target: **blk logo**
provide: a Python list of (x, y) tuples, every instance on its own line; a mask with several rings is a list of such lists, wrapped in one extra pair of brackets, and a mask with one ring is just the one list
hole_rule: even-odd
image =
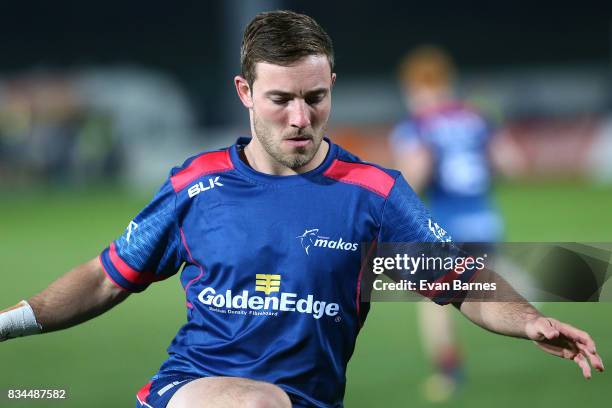
[(219, 182), (219, 176), (208, 179), (208, 184), (207, 186), (202, 182), (197, 183), (188, 189), (188, 195), (190, 199), (197, 195), (201, 193), (214, 188), (223, 186), (223, 184)]

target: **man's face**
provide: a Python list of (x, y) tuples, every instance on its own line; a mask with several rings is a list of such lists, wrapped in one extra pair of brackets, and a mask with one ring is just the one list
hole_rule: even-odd
[(431, 85), (425, 84), (404, 84), (403, 89), (405, 101), (408, 110), (414, 113), (419, 113), (436, 107), (446, 103), (451, 99), (451, 93), (450, 84)]
[(306, 56), (290, 66), (283, 66), (262, 62), (256, 64), (256, 78), (251, 88), (252, 107), (251, 105), (253, 131), (257, 139), (270, 157), (279, 164), (295, 170), (307, 164), (312, 160), (319, 148), (325, 131), (331, 108), (331, 88), (335, 79), (335, 74), (332, 75), (327, 57), (323, 55)]

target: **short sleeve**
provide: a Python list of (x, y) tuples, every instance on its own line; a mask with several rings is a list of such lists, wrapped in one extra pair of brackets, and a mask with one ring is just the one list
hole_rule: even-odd
[(439, 225), (432, 220), (430, 213), (416, 194), (400, 174), (396, 180), (391, 190), (384, 207), (379, 239), (379, 242), (402, 243), (437, 242), (449, 242), (452, 240), (449, 234)]
[[(433, 219), (424, 205), (400, 174), (396, 180), (384, 207), (379, 236), (379, 255), (383, 253), (387, 256), (398, 253), (416, 257), (420, 256), (437, 257), (446, 260), (450, 259), (459, 260), (465, 257), (461, 250), (453, 244), (450, 234)], [(423, 269), (413, 274), (401, 272), (389, 275), (392, 279), (423, 280), (430, 282), (448, 282), (459, 281), (463, 283), (469, 282), (473, 278), (475, 271), (463, 271), (459, 273), (453, 269), (437, 268), (439, 269)], [(437, 303), (444, 304), (464, 294), (452, 290), (421, 292), (424, 296), (429, 297)]]
[(167, 181), (156, 194), (153, 199), (127, 226), (123, 234), (109, 245), (100, 255), (100, 259), (106, 273), (111, 280), (120, 287), (131, 292), (141, 292), (153, 282), (165, 279), (176, 273), (181, 265), (179, 233), (175, 213), (176, 195), (169, 180)]

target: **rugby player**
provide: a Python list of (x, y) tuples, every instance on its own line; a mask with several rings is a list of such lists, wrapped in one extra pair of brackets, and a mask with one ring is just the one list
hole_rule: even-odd
[[(496, 137), (488, 121), (475, 109), (457, 98), (453, 88), (456, 69), (448, 53), (436, 46), (426, 45), (415, 48), (402, 59), (399, 70), (399, 79), (408, 115), (394, 127), (389, 138), (396, 165), (414, 191), (428, 199), (428, 206), (434, 218), (452, 233), (454, 242), (480, 243), (478, 252), (491, 253), (491, 244), (500, 240), (503, 228), (501, 217), (492, 201), (491, 192), (491, 173), (494, 167), (507, 174), (520, 165), (520, 157), (507, 138)], [(457, 342), (451, 314), (449, 308), (439, 308), (430, 302), (421, 302), (418, 306), (418, 318), (423, 346), (436, 371), (425, 383), (425, 394), (428, 399), (441, 400), (451, 396), (465, 379), (460, 348)]]
[[(154, 198), (128, 225), (124, 233), (103, 250), (100, 256), (70, 271), (40, 293), (0, 314), (0, 337), (5, 339), (66, 328), (105, 312), (133, 293), (145, 290), (150, 283), (170, 277), (184, 264), (180, 279), (185, 291), (188, 319), (168, 348), (168, 358), (149, 382), (137, 394), (137, 407), (341, 407), (343, 402), (346, 366), (369, 308), (361, 300), (361, 246), (389, 242), (438, 242), (441, 232), (429, 228), (430, 215), (398, 172), (364, 163), (323, 136), (331, 107), (331, 92), (336, 78), (331, 40), (311, 17), (285, 10), (258, 14), (245, 29), (241, 52), (242, 74), (233, 78), (240, 100), (249, 112), (252, 138), (241, 138), (231, 147), (195, 155), (173, 171)], [(459, 306), (463, 314), (484, 328), (507, 335), (531, 339), (547, 352), (574, 360), (589, 378), (592, 367), (604, 369), (589, 335), (571, 326), (543, 316), (527, 303), (462, 302)], [(450, 292), (431, 295), (442, 304), (456, 295)], [(480, 279), (465, 273), (456, 279)]]

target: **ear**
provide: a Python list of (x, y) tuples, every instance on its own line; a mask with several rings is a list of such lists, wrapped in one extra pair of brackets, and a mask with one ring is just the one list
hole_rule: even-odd
[(253, 102), (251, 90), (249, 85), (246, 79), (241, 76), (237, 75), (234, 79), (234, 83), (236, 88), (237, 93), (242, 103), (245, 107), (249, 109), (253, 107)]
[(335, 83), (336, 79), (336, 73), (332, 73), (331, 80), (331, 87), (333, 87)]

